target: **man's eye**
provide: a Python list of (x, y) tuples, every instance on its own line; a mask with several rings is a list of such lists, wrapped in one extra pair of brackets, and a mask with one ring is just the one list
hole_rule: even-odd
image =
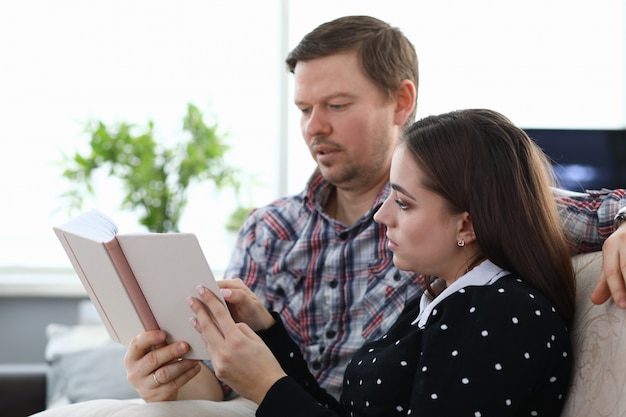
[(301, 108), (300, 110), (303, 115), (307, 115), (311, 113), (311, 109), (309, 108)]
[(328, 105), (331, 109), (336, 110), (341, 110), (345, 108), (346, 106), (343, 104), (330, 104)]
[(408, 209), (408, 205), (407, 205), (400, 199), (396, 199), (395, 202), (401, 210), (405, 210)]

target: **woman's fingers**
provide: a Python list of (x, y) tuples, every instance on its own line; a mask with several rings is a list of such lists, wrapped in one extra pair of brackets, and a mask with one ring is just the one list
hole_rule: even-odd
[[(257, 334), (246, 323), (235, 323), (226, 307), (208, 290), (204, 288), (199, 288), (200, 299), (196, 298), (187, 299), (196, 316), (190, 320), (197, 331), (201, 333), (212, 360), (216, 376), (229, 385), (240, 394), (258, 403), (261, 401), (271, 386), (285, 374), (269, 349)], [(233, 292), (241, 290), (232, 287)]]
[(235, 323), (232, 319), (228, 310), (216, 296), (211, 291), (200, 285), (198, 292), (200, 299), (189, 297), (187, 301), (195, 316), (189, 320), (193, 326), (201, 335), (204, 341), (209, 354), (212, 358), (220, 347), (225, 337), (225, 332), (231, 330)]

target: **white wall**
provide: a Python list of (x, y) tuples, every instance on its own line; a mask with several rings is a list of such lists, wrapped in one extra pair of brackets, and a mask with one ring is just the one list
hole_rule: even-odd
[[(284, 51), (280, 51), (281, 0), (262, 1), (246, 0), (214, 1), (196, 0), (25, 0), (0, 3), (0, 141), (4, 146), (0, 156), (0, 218), (0, 265), (69, 266), (50, 228), (66, 219), (58, 196), (67, 186), (60, 178), (60, 152), (71, 153), (87, 140), (81, 133), (82, 123), (92, 119), (141, 123), (153, 119), (163, 140), (175, 140), (188, 101), (215, 112), (233, 147), (230, 160), (252, 173), (263, 185), (256, 187), (250, 198), (254, 204), (263, 204), (278, 195), (281, 75), (284, 71)], [(489, 107), (499, 110), (524, 127), (626, 127), (626, 8), (624, 0), (533, 0), (515, 1), (479, 0), (293, 1), (283, 0), (290, 7), (288, 50), (319, 23), (346, 14), (372, 14), (401, 28), (414, 41), (421, 62), (418, 117), (464, 107)], [(233, 242), (226, 242), (222, 224), (234, 201), (226, 195), (216, 198), (209, 187), (196, 187), (181, 228), (199, 234), (210, 262), (223, 267)], [(292, 105), (291, 76), (287, 76), (288, 126), (286, 163), (288, 193), (300, 191), (313, 166), (299, 133), (297, 112)], [(125, 232), (138, 228), (131, 214), (118, 211), (114, 182), (92, 204), (112, 214)]]

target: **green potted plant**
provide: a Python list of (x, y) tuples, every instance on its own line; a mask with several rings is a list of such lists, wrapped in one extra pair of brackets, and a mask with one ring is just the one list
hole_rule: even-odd
[[(90, 137), (88, 153), (77, 152), (69, 156), (64, 156), (62, 175), (74, 185), (62, 195), (70, 211), (82, 209), (85, 196), (96, 194), (92, 184), (93, 174), (99, 170), (105, 170), (108, 175), (121, 180), (124, 195), (121, 205), (122, 209), (138, 210), (139, 222), (152, 232), (179, 232), (179, 223), (187, 202), (187, 189), (192, 182), (212, 181), (217, 189), (232, 188), (238, 197), (241, 181), (241, 172), (226, 163), (224, 156), (229, 148), (219, 132), (217, 122), (206, 123), (200, 109), (189, 103), (182, 127), (188, 138), (170, 147), (161, 146), (154, 138), (154, 123), (150, 120), (145, 128), (123, 122), (110, 126), (100, 121), (86, 124), (86, 131)], [(231, 224), (229, 228), (238, 227)]]

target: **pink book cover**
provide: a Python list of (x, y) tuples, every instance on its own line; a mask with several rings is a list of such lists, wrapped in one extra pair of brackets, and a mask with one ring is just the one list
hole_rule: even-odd
[(96, 211), (91, 211), (61, 226), (53, 228), (66, 252), (75, 270), (113, 340), (128, 345), (133, 337), (146, 330), (160, 329), (166, 332), (168, 344), (174, 341), (186, 341), (192, 347), (185, 357), (196, 359), (209, 359), (203, 339), (188, 322), (192, 314), (185, 300), (188, 296), (197, 296), (196, 287), (203, 284), (216, 294), (225, 304), (216, 281), (195, 235), (188, 233), (151, 233), (117, 234), (117, 229), (110, 219)]
[(132, 301), (138, 316), (145, 330), (156, 330), (160, 329), (158, 324), (133, 273), (116, 237), (110, 241), (104, 243), (107, 252), (129, 297)]

